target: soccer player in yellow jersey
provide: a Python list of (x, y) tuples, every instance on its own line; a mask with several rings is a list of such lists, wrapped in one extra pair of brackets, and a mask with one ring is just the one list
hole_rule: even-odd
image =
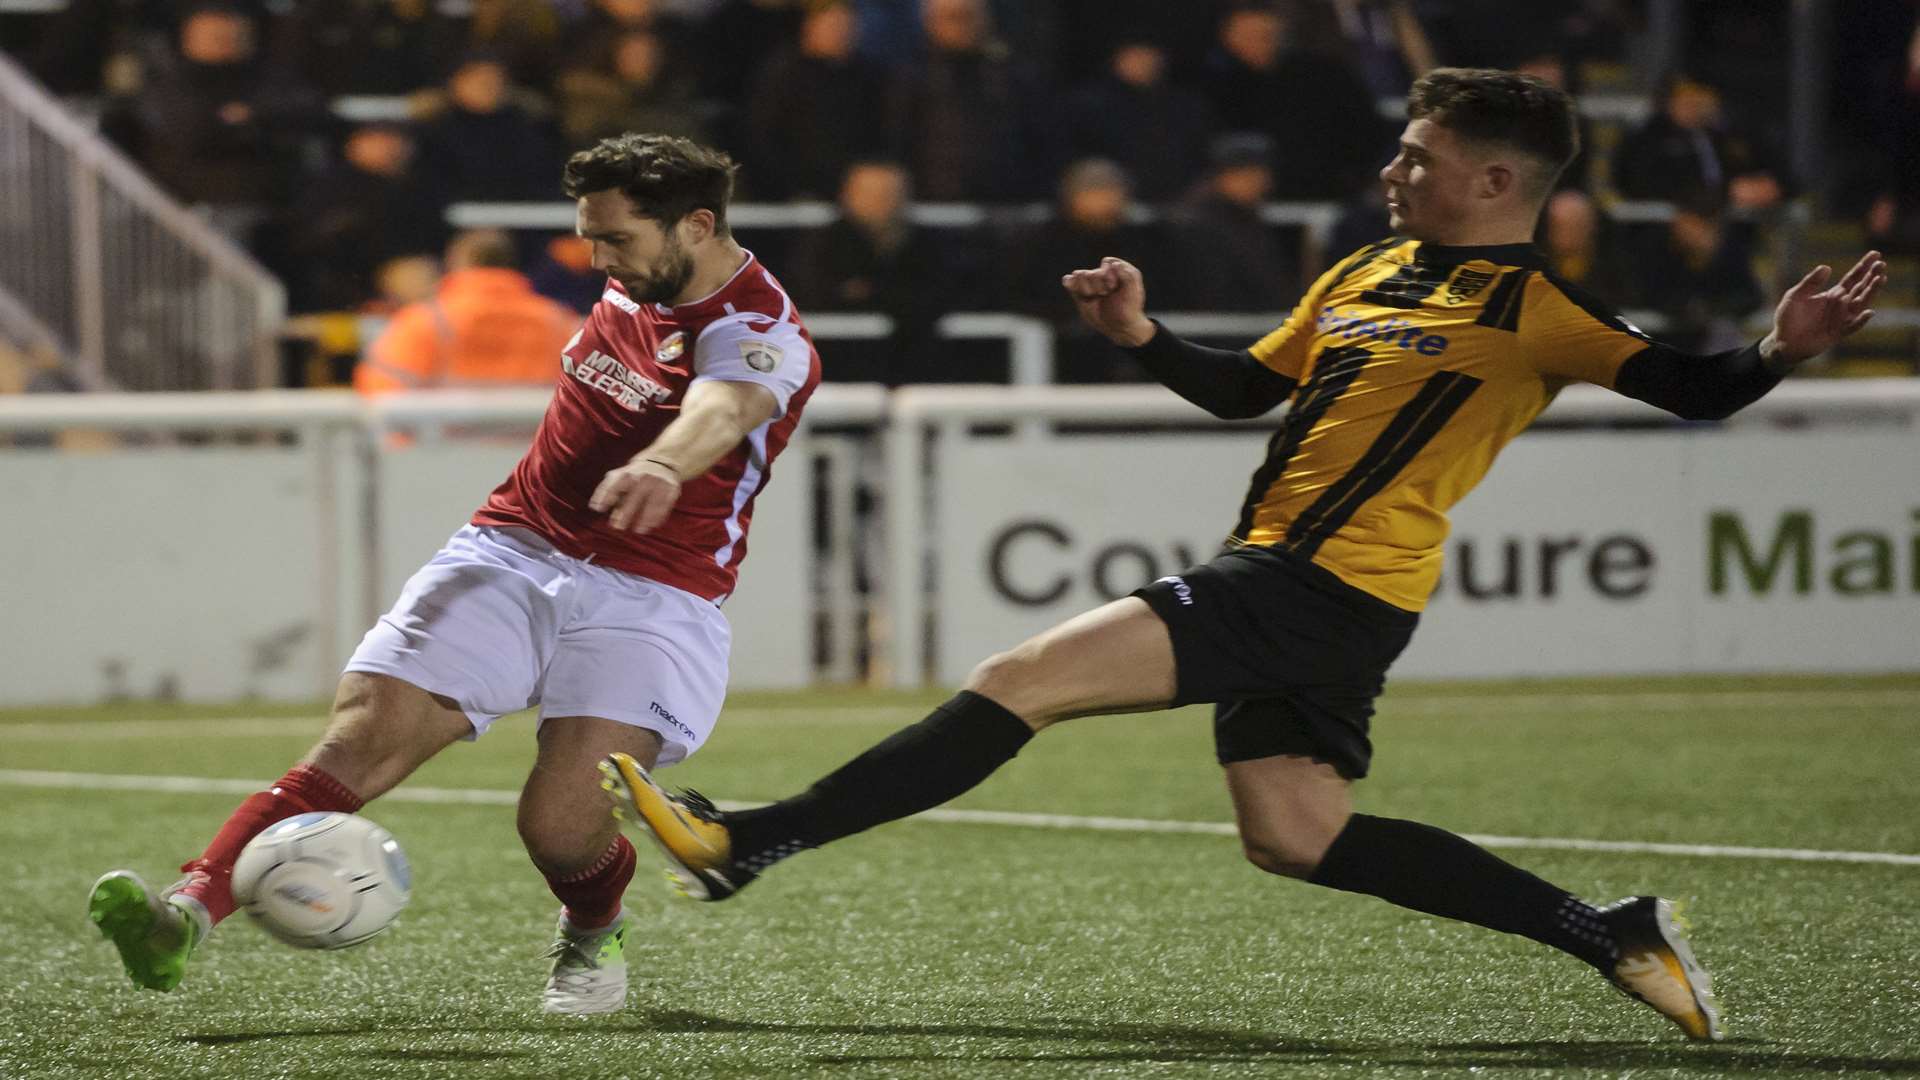
[(1690, 418), (1722, 418), (1763, 395), (1789, 370), (1861, 327), (1887, 271), (1872, 252), (1834, 283), (1822, 265), (1784, 294), (1765, 339), (1721, 354), (1687, 355), (1661, 345), (1550, 272), (1529, 241), (1553, 180), (1578, 149), (1573, 109), (1566, 95), (1533, 78), (1500, 71), (1437, 69), (1413, 85), (1398, 154), (1382, 173), (1394, 236), (1344, 258), (1315, 283), (1283, 326), (1242, 352), (1186, 344), (1146, 317), (1142, 273), (1116, 258), (1062, 279), (1086, 320), (1185, 398), (1223, 417), (1252, 417), (1289, 402), (1220, 557), (1068, 621), (978, 666), (956, 697), (794, 797), (754, 811), (721, 813), (694, 794), (668, 795), (632, 762), (611, 758), (605, 769), (620, 812), (653, 833), (692, 896), (723, 900), (781, 858), (945, 802), (980, 782), (1040, 730), (1073, 718), (1214, 702), (1216, 742), (1247, 858), (1266, 871), (1531, 938), (1579, 957), (1699, 1040), (1720, 1037), (1710, 986), (1664, 899), (1639, 896), (1598, 908), (1448, 832), (1418, 823), (1353, 813), (1350, 791), (1370, 765), (1369, 721), (1387, 669), (1405, 645), (1438, 575), (1448, 510), (1483, 476), (1497, 452), (1572, 381), (1595, 383)]

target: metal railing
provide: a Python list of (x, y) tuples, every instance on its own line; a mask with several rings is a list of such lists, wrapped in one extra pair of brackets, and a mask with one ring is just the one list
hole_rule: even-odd
[(0, 55), (0, 293), (45, 331), (82, 386), (140, 391), (234, 389), (271, 385), (275, 375), (275, 338), (285, 317), (284, 289), (250, 255), (158, 188), (139, 168), (75, 118), (13, 62)]

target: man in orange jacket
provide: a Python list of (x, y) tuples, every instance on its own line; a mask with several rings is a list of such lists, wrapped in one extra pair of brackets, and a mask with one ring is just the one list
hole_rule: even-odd
[(534, 292), (527, 278), (513, 269), (515, 252), (511, 239), (500, 231), (484, 230), (460, 233), (447, 248), (447, 272), (433, 298), (403, 307), (368, 349), (355, 370), (354, 386), (368, 396), (403, 390), (525, 385), (551, 386), (560, 354), (581, 320), (577, 314)]

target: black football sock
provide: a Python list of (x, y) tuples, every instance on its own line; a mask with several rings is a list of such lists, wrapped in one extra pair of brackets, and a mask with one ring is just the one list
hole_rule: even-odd
[(1618, 956), (1613, 936), (1595, 908), (1557, 887), (1505, 861), (1460, 836), (1416, 822), (1354, 814), (1308, 881), (1340, 890), (1368, 894), (1414, 910), (1523, 936), (1562, 950), (1608, 972)]
[(899, 731), (819, 781), (802, 794), (762, 808), (727, 815), (733, 860), (755, 873), (798, 850), (815, 847), (939, 805), (971, 789), (1019, 752), (1034, 733), (1020, 718), (988, 698), (963, 690), (917, 723)]

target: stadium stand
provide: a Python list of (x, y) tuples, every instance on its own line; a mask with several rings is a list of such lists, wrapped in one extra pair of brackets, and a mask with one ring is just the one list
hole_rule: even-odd
[[(553, 195), (563, 152), (609, 130), (637, 126), (709, 137), (745, 163), (736, 223), (744, 242), (791, 275), (817, 275), (823, 251), (846, 257), (858, 235), (832, 201), (862, 161), (898, 160), (917, 200), (903, 210), (918, 244), (938, 251), (941, 310), (1031, 312), (1038, 298), (1005, 292), (1018, 273), (984, 273), (1061, 228), (1049, 202), (1075, 161), (1113, 159), (1130, 184), (1123, 230), (1188, 267), (1193, 252), (1230, 234), (1267, 304), (1182, 269), (1187, 295), (1163, 297), (1180, 310), (1284, 311), (1292, 284), (1385, 229), (1369, 177), (1390, 149), (1406, 75), (1437, 63), (1508, 63), (1570, 88), (1581, 101), (1590, 152), (1563, 179), (1562, 224), (1599, 213), (1590, 254), (1560, 253), (1602, 295), (1665, 325), (1699, 319), (1651, 299), (1647, 287), (1714, 278), (1716, 319), (1739, 326), (1787, 262), (1838, 256), (1871, 241), (1895, 256), (1891, 306), (1915, 304), (1920, 201), (1901, 162), (1920, 141), (1903, 14), (1865, 3), (1842, 4), (1832, 45), (1830, 167), (1815, 177), (1795, 173), (1772, 100), (1703, 45), (1785, 27), (1786, 4), (1705, 5), (1664, 36), (1605, 5), (1570, 0), (1530, 6), (1523, 18), (1500, 4), (1207, 2), (1203, 19), (1170, 20), (1152, 4), (1016, 4), (944, 0), (924, 6), (878, 2), (657, 4), (651, 0), (533, 1), (324, 0), (296, 5), (109, 0), (8, 0), (0, 5), (0, 42), (89, 130), (117, 144), (155, 183), (270, 271), (296, 317), (277, 333), (280, 361), (239, 365), (283, 385), (336, 385), (454, 228), (509, 228), (537, 285), (576, 307), (594, 290), (564, 239), (572, 212)], [(922, 331), (891, 341), (940, 354), (881, 374), (886, 382), (1007, 377), (1007, 343), (948, 344), (896, 291), (867, 312)], [(1253, 134), (1268, 139), (1262, 227), (1234, 232), (1234, 200), (1220, 197), (1218, 136)], [(1826, 371), (1913, 372), (1916, 338), (1905, 317), (1892, 311), (1825, 366)], [(169, 374), (115, 375), (114, 386), (210, 385), (205, 360), (175, 358)], [(1718, 224), (1672, 208), (1703, 204), (1715, 190), (1729, 209)], [(65, 331), (75, 317), (29, 295), (24, 306)], [(808, 284), (810, 308), (855, 311)], [(862, 379), (876, 371), (854, 348), (844, 371)]]

